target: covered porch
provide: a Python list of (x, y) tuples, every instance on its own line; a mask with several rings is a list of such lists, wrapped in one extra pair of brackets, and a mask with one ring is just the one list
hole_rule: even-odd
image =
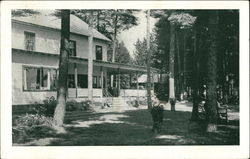
[[(89, 99), (89, 92), (92, 92), (91, 98), (97, 98), (101, 99), (105, 97), (147, 97), (147, 92), (145, 87), (140, 87), (138, 81), (139, 75), (147, 72), (146, 67), (140, 66), (117, 63), (93, 60), (93, 72), (88, 72), (88, 59), (85, 59), (77, 57), (70, 57), (69, 61), (71, 66), (70, 72), (72, 73), (70, 79), (74, 78), (74, 86), (72, 89), (69, 85), (68, 92), (68, 98), (74, 98)], [(88, 88), (92, 85), (88, 85), (88, 78), (84, 76), (85, 80), (80, 78), (84, 78), (78, 75), (82, 72), (88, 75), (92, 74), (93, 80), (92, 88)], [(156, 74), (159, 70), (151, 68), (152, 75)], [(81, 80), (85, 81), (85, 86), (83, 89), (82, 85), (83, 85)], [(154, 85), (152, 82), (152, 94), (154, 91)], [(120, 78), (125, 76), (126, 76), (126, 79), (122, 79)], [(113, 75), (113, 79), (111, 78)]]

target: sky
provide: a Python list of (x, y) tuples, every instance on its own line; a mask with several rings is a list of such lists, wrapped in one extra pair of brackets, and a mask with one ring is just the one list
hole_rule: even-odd
[[(139, 25), (133, 27), (128, 30), (123, 31), (119, 34), (117, 39), (121, 42), (122, 41), (123, 41), (126, 47), (130, 53), (130, 54), (133, 58), (133, 53), (135, 50), (134, 43), (137, 41), (138, 37), (141, 41), (145, 36), (146, 38), (146, 26), (147, 22), (146, 15), (143, 11), (141, 11), (134, 15), (138, 17)], [(151, 33), (154, 26), (157, 20), (151, 17), (150, 20), (150, 27)]]

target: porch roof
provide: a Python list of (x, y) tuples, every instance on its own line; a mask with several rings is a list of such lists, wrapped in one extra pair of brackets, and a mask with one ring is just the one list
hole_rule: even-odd
[[(108, 72), (114, 73), (118, 73), (120, 70), (120, 73), (124, 73), (124, 74), (129, 72), (133, 73), (134, 72), (147, 72), (147, 68), (143, 66), (134, 65), (121, 63), (115, 62), (102, 61), (98, 60), (93, 60), (94, 67), (95, 66), (100, 66), (104, 67), (108, 69)], [(87, 64), (88, 63), (88, 59), (77, 57), (70, 57), (69, 61), (73, 63), (83, 64)], [(158, 72), (159, 70), (155, 68), (151, 68), (151, 71), (154, 72)]]
[[(126, 74), (130, 73), (143, 72), (143, 73), (147, 72), (147, 68), (143, 66), (134, 65), (128, 64), (119, 63), (115, 62), (101, 61), (97, 60), (93, 60), (93, 65), (96, 66), (101, 66), (107, 68), (107, 71), (115, 74), (119, 72), (119, 70), (122, 75), (122, 73)], [(58, 57), (59, 60), (59, 55), (57, 54), (43, 53), (45, 52), (30, 51), (18, 49), (12, 48), (12, 51), (19, 52), (17, 53), (33, 54), (43, 56), (51, 56)], [(69, 57), (69, 62), (72, 63), (83, 64), (87, 65), (88, 63), (88, 59), (79, 57)], [(151, 71), (154, 72), (159, 72), (159, 69), (153, 68), (151, 68)]]

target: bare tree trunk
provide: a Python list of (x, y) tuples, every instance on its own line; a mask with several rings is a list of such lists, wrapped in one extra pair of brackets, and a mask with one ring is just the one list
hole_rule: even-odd
[(227, 103), (228, 103), (229, 87), (228, 71), (228, 53), (226, 49), (225, 59), (224, 57), (223, 60), (223, 68), (224, 78), (223, 82), (224, 80), (223, 87), (223, 94), (224, 102)]
[(217, 60), (217, 37), (216, 37), (218, 33), (218, 11), (210, 11), (209, 16), (209, 43), (210, 45), (208, 54), (207, 65), (207, 97), (205, 109), (206, 109), (207, 119), (207, 132), (213, 132), (217, 130), (217, 116), (218, 118), (216, 106), (217, 108), (217, 100), (216, 87), (217, 81), (216, 83), (217, 73), (217, 68), (216, 64)]
[(151, 59), (149, 58), (151, 58), (150, 55), (151, 57), (150, 52), (150, 10), (147, 10), (147, 95), (148, 109), (151, 110), (152, 108), (151, 93), (151, 79), (150, 64)]
[(199, 52), (197, 50), (197, 26), (194, 31), (195, 32), (194, 35), (194, 60), (193, 65), (194, 63), (193, 72), (193, 85), (192, 83), (193, 87), (193, 106), (191, 120), (195, 121), (198, 120), (198, 112), (199, 96), (199, 91), (198, 93), (199, 85), (199, 72), (200, 68), (199, 57)]
[(100, 10), (98, 10), (97, 13), (97, 29), (100, 33)]
[(182, 94), (183, 90), (182, 92), (181, 77), (181, 67), (180, 54), (180, 50), (179, 41), (178, 36), (179, 38), (178, 33), (177, 31), (176, 33), (176, 43), (177, 55), (177, 59), (178, 63), (177, 61), (178, 69), (178, 77), (177, 75), (178, 79), (178, 88), (177, 86), (178, 90), (178, 97), (181, 101), (182, 99), (181, 100), (182, 96), (181, 98)]
[[(117, 38), (116, 40), (117, 32), (117, 28), (116, 24), (117, 22), (115, 22), (114, 31), (113, 40), (113, 44), (112, 57), (112, 62), (115, 62), (116, 50), (116, 42)], [(117, 21), (117, 14), (115, 20), (116, 21)]]
[[(112, 62), (115, 62), (116, 50), (116, 43), (117, 29), (117, 20), (118, 16), (116, 13), (115, 18), (114, 27), (113, 42), (112, 58)], [(113, 87), (114, 75), (111, 75), (111, 87)]]
[(183, 86), (184, 92), (187, 92), (186, 75), (187, 75), (186, 70), (186, 32), (184, 32), (183, 41)]
[(66, 103), (67, 85), (68, 67), (69, 49), (70, 29), (70, 11), (68, 10), (62, 10), (61, 13), (62, 13), (61, 30), (61, 45), (60, 52), (59, 71), (58, 87), (57, 92), (57, 104), (55, 110), (53, 123), (56, 130), (58, 130), (58, 132), (63, 132), (64, 130), (65, 129), (61, 129), (63, 124), (65, 113)]
[(170, 24), (170, 48), (169, 65), (169, 96), (171, 107), (171, 111), (175, 111), (175, 92), (174, 75), (174, 67), (175, 61), (174, 63), (175, 54), (174, 56), (175, 52), (175, 28), (174, 24)]
[(88, 38), (88, 101), (89, 99), (92, 103), (93, 101), (93, 15), (92, 11), (90, 14), (91, 17), (90, 18), (88, 32), (89, 30), (90, 36)]

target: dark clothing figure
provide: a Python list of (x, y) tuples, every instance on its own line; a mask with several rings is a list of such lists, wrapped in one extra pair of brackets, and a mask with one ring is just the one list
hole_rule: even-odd
[(164, 110), (162, 105), (157, 105), (159, 106), (153, 106), (152, 111), (151, 109), (151, 113), (153, 120), (153, 126), (152, 131), (154, 132), (158, 132), (158, 134), (161, 130), (163, 119), (163, 110)]

